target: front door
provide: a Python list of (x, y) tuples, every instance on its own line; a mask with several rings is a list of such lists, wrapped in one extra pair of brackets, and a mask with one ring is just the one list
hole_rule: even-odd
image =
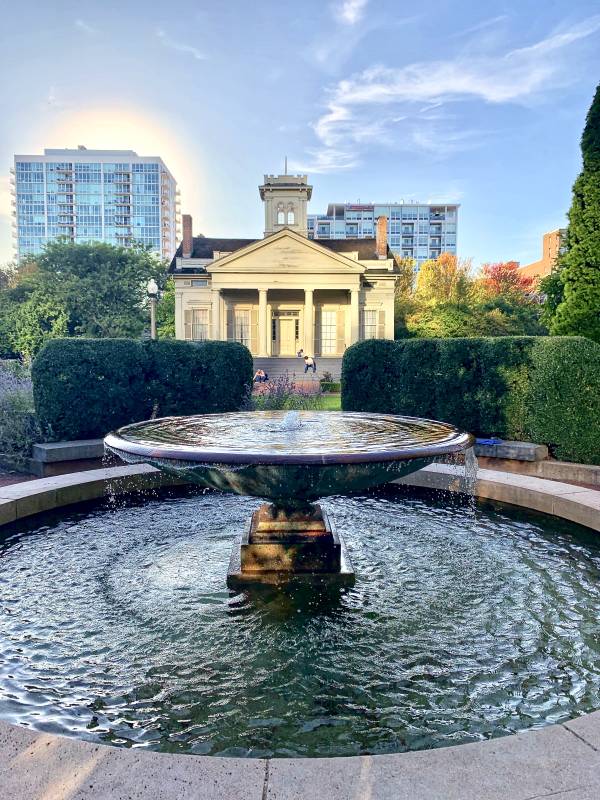
[(296, 355), (295, 349), (296, 343), (295, 333), (296, 325), (296, 320), (291, 317), (281, 317), (279, 320), (279, 355)]

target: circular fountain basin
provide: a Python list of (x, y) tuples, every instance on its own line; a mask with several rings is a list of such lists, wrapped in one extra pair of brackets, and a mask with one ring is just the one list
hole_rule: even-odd
[[(64, 510), (6, 528), (0, 542), (0, 609), (2, 613), (2, 657), (0, 661), (0, 718), (38, 730), (131, 748), (132, 754), (148, 748), (165, 752), (277, 758), (348, 756), (413, 751), (484, 740), (559, 723), (600, 707), (600, 548), (596, 537), (573, 525), (506, 507), (485, 508), (388, 487), (377, 492), (325, 501), (351, 551), (360, 580), (349, 590), (297, 583), (280, 591), (269, 587), (229, 594), (222, 576), (233, 534), (259, 501), (187, 488), (148, 498), (137, 497)], [(28, 770), (31, 758), (6, 756), (7, 768)], [(425, 797), (466, 797), (459, 791), (429, 793)], [(321, 784), (314, 778), (314, 791), (294, 795), (314, 798)], [(46, 770), (52, 748), (40, 747)], [(384, 795), (416, 797), (410, 790)], [(329, 760), (320, 769), (344, 768)], [(503, 796), (471, 792), (468, 797)]]
[(419, 418), (380, 414), (302, 411), (298, 412), (266, 411), (162, 418), (129, 425), (105, 436), (105, 446), (128, 462), (145, 462), (187, 481), (238, 494), (263, 497), (282, 504), (305, 504), (322, 497), (359, 491), (414, 472), (439, 456), (461, 451), (472, 445), (473, 437), (446, 423)]

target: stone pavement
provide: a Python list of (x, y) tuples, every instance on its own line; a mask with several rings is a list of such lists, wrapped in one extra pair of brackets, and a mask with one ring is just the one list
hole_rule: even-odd
[(478, 743), (395, 755), (313, 759), (243, 759), (166, 754), (94, 744), (34, 731), (0, 722), (0, 796), (5, 800), (541, 800), (598, 800), (600, 793), (600, 711), (560, 725)]

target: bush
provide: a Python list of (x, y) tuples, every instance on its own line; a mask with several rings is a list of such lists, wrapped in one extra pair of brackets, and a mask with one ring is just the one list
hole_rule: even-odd
[(157, 416), (186, 415), (203, 413), (235, 411), (241, 407), (252, 384), (253, 372), (253, 362), (249, 350), (241, 344), (228, 342), (210, 341), (194, 344), (179, 340), (164, 340), (145, 343), (148, 360), (147, 371), (148, 390), (156, 407)]
[(533, 372), (526, 398), (527, 413), (525, 422), (531, 438), (550, 445), (555, 456), (563, 460), (576, 460), (583, 463), (600, 464), (600, 344), (582, 337), (553, 337), (538, 341), (532, 352)]
[(32, 389), (29, 371), (16, 361), (10, 362), (0, 362), (0, 463), (10, 468), (24, 469), (31, 452), (31, 447), (39, 437), (39, 429), (33, 406)]
[(34, 401), (42, 432), (51, 440), (69, 440), (102, 437), (108, 432), (122, 425), (149, 418), (152, 411), (152, 404), (147, 390), (146, 375), (147, 358), (142, 342), (126, 339), (92, 339), (70, 338), (51, 340), (45, 344), (33, 363), (32, 372)]
[(217, 342), (191, 343), (173, 340), (142, 342), (126, 339), (90, 339), (72, 338), (54, 340), (46, 344), (35, 360), (32, 370), (35, 406), (45, 437), (56, 440), (103, 437), (109, 431), (129, 423), (150, 418), (152, 414), (163, 416), (232, 411), (240, 408), (252, 382), (252, 359), (248, 349), (237, 343)]
[(256, 392), (248, 395), (245, 407), (249, 410), (269, 411), (280, 410), (318, 410), (322, 408), (322, 396), (321, 391), (311, 391), (295, 383), (287, 373), (265, 383), (259, 384), (256, 388)]
[(321, 391), (328, 393), (339, 393), (341, 389), (341, 383), (334, 381), (321, 380), (320, 383)]
[(558, 459), (600, 464), (600, 346), (585, 338), (503, 337), (495, 338), (405, 340), (396, 342), (372, 340), (356, 344), (346, 350), (342, 370), (342, 406), (344, 410), (407, 414), (443, 420), (478, 435), (494, 435), (509, 439), (527, 439), (546, 444)]

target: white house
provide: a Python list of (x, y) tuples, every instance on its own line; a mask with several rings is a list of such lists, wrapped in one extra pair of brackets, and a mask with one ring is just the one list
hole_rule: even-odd
[(176, 337), (188, 340), (216, 339), (242, 342), (257, 357), (293, 357), (301, 348), (307, 356), (340, 357), (349, 345), (366, 338), (394, 338), (394, 286), (397, 274), (387, 242), (387, 218), (378, 217), (375, 238), (316, 241), (307, 238), (307, 203), (313, 193), (306, 176), (267, 175), (260, 189), (265, 211), (265, 237), (257, 240), (211, 238), (192, 235), (192, 221), (190, 215), (183, 215), (183, 239), (169, 267), (175, 283)]

